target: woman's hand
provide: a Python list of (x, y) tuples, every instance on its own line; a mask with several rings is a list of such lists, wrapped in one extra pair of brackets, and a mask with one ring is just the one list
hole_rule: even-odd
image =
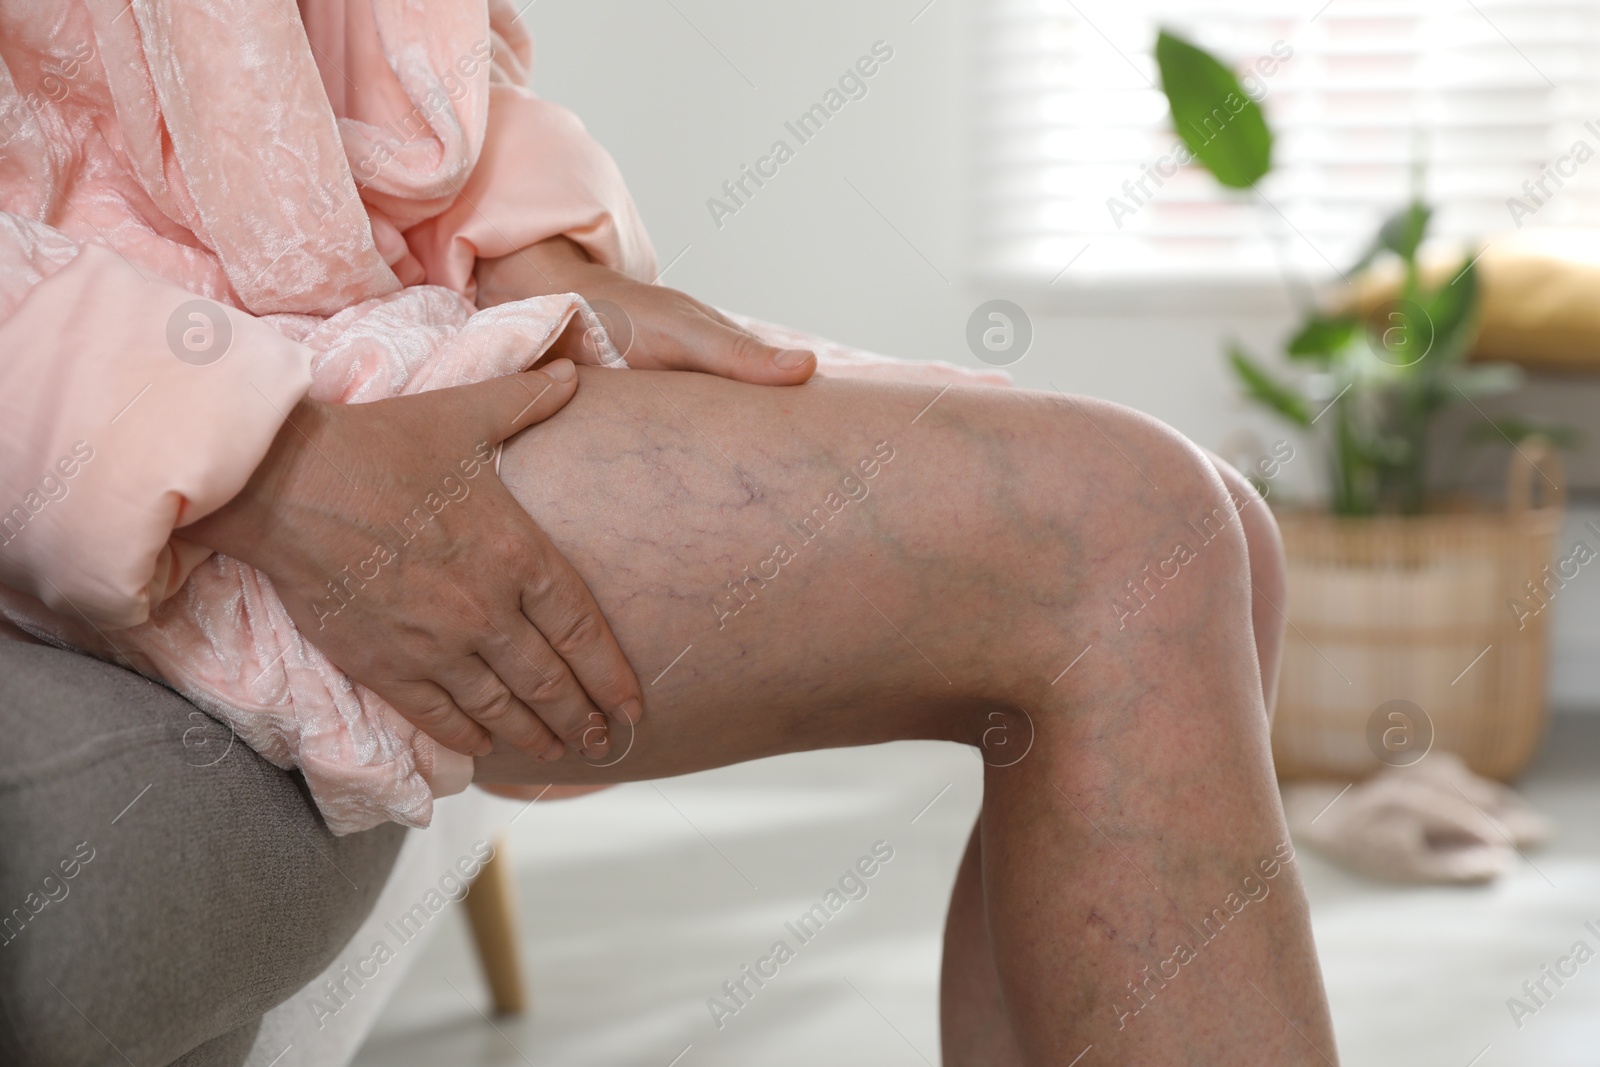
[[(589, 259), (578, 245), (560, 235), (496, 260), (479, 260), (476, 271), (479, 307), (553, 293), (576, 292), (606, 317), (606, 304), (621, 310), (626, 322), (607, 322), (608, 331), (633, 368), (699, 371), (753, 384), (792, 385), (809, 380), (816, 368), (816, 357), (810, 351), (774, 348), (725, 318), (719, 312), (677, 290), (639, 282)], [(594, 362), (593, 339), (586, 336), (582, 323), (575, 319), (551, 351), (584, 362)]]
[(586, 585), (502, 485), (493, 468), (493, 447), (516, 431), (554, 415), (576, 392), (573, 365), (560, 359), (543, 370), (411, 396), (353, 405), (300, 403), (244, 489), (223, 508), (182, 529), (181, 536), (253, 565), (268, 574), (301, 633), (350, 676), (373, 690), (440, 743), (465, 755), (487, 753), (493, 736), (542, 759), (560, 758), (564, 740), (593, 758), (607, 751), (606, 720), (636, 722), (641, 712), (639, 684)]

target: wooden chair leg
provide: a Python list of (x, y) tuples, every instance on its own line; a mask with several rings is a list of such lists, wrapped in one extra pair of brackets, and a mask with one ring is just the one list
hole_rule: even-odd
[(465, 907), (481, 965), (491, 992), (495, 1011), (500, 1014), (523, 1014), (528, 1004), (521, 965), (514, 876), (504, 835), (495, 839), (493, 856), (480, 870), (463, 902)]

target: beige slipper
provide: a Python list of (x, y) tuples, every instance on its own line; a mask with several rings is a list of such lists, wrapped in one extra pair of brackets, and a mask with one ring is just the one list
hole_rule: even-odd
[(1429, 785), (1443, 792), (1461, 797), (1476, 810), (1517, 849), (1535, 848), (1547, 844), (1553, 833), (1550, 821), (1534, 809), (1517, 793), (1499, 782), (1481, 777), (1472, 772), (1457, 754), (1446, 751), (1434, 751), (1412, 766), (1388, 768), (1378, 776), (1406, 779)]
[(1371, 877), (1400, 882), (1447, 884), (1477, 884), (1492, 880), (1513, 867), (1517, 853), (1461, 796), (1429, 782), (1384, 774), (1351, 788), (1341, 797), (1342, 785), (1311, 783), (1287, 785), (1283, 795), (1290, 828), (1297, 840), (1311, 845), (1335, 860)]

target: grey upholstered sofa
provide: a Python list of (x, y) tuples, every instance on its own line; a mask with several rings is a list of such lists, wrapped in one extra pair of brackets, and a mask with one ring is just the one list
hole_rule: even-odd
[[(298, 776), (271, 766), (176, 694), (123, 669), (56, 649), (0, 639), (0, 1064), (259, 1065), (336, 1065), (348, 1062), (416, 953), (367, 980), (346, 978), (383, 916), (400, 911), (476, 840), (493, 835), (494, 806), (475, 791), (439, 804), (434, 828), (414, 833), (393, 825), (341, 838), (327, 832)], [(326, 1006), (330, 978), (350, 992)]]

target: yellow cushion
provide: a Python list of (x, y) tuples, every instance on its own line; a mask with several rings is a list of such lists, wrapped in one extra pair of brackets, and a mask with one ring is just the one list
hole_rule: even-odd
[[(1477, 264), (1482, 293), (1480, 328), (1470, 355), (1472, 359), (1514, 362), (1532, 368), (1600, 372), (1600, 230), (1568, 229), (1531, 229), (1495, 236), (1485, 246)], [(1399, 289), (1400, 272), (1397, 264), (1389, 264), (1358, 279), (1339, 304), (1366, 314), (1377, 312)], [(1458, 255), (1424, 256), (1423, 277), (1430, 286), (1448, 280), (1462, 262)]]

